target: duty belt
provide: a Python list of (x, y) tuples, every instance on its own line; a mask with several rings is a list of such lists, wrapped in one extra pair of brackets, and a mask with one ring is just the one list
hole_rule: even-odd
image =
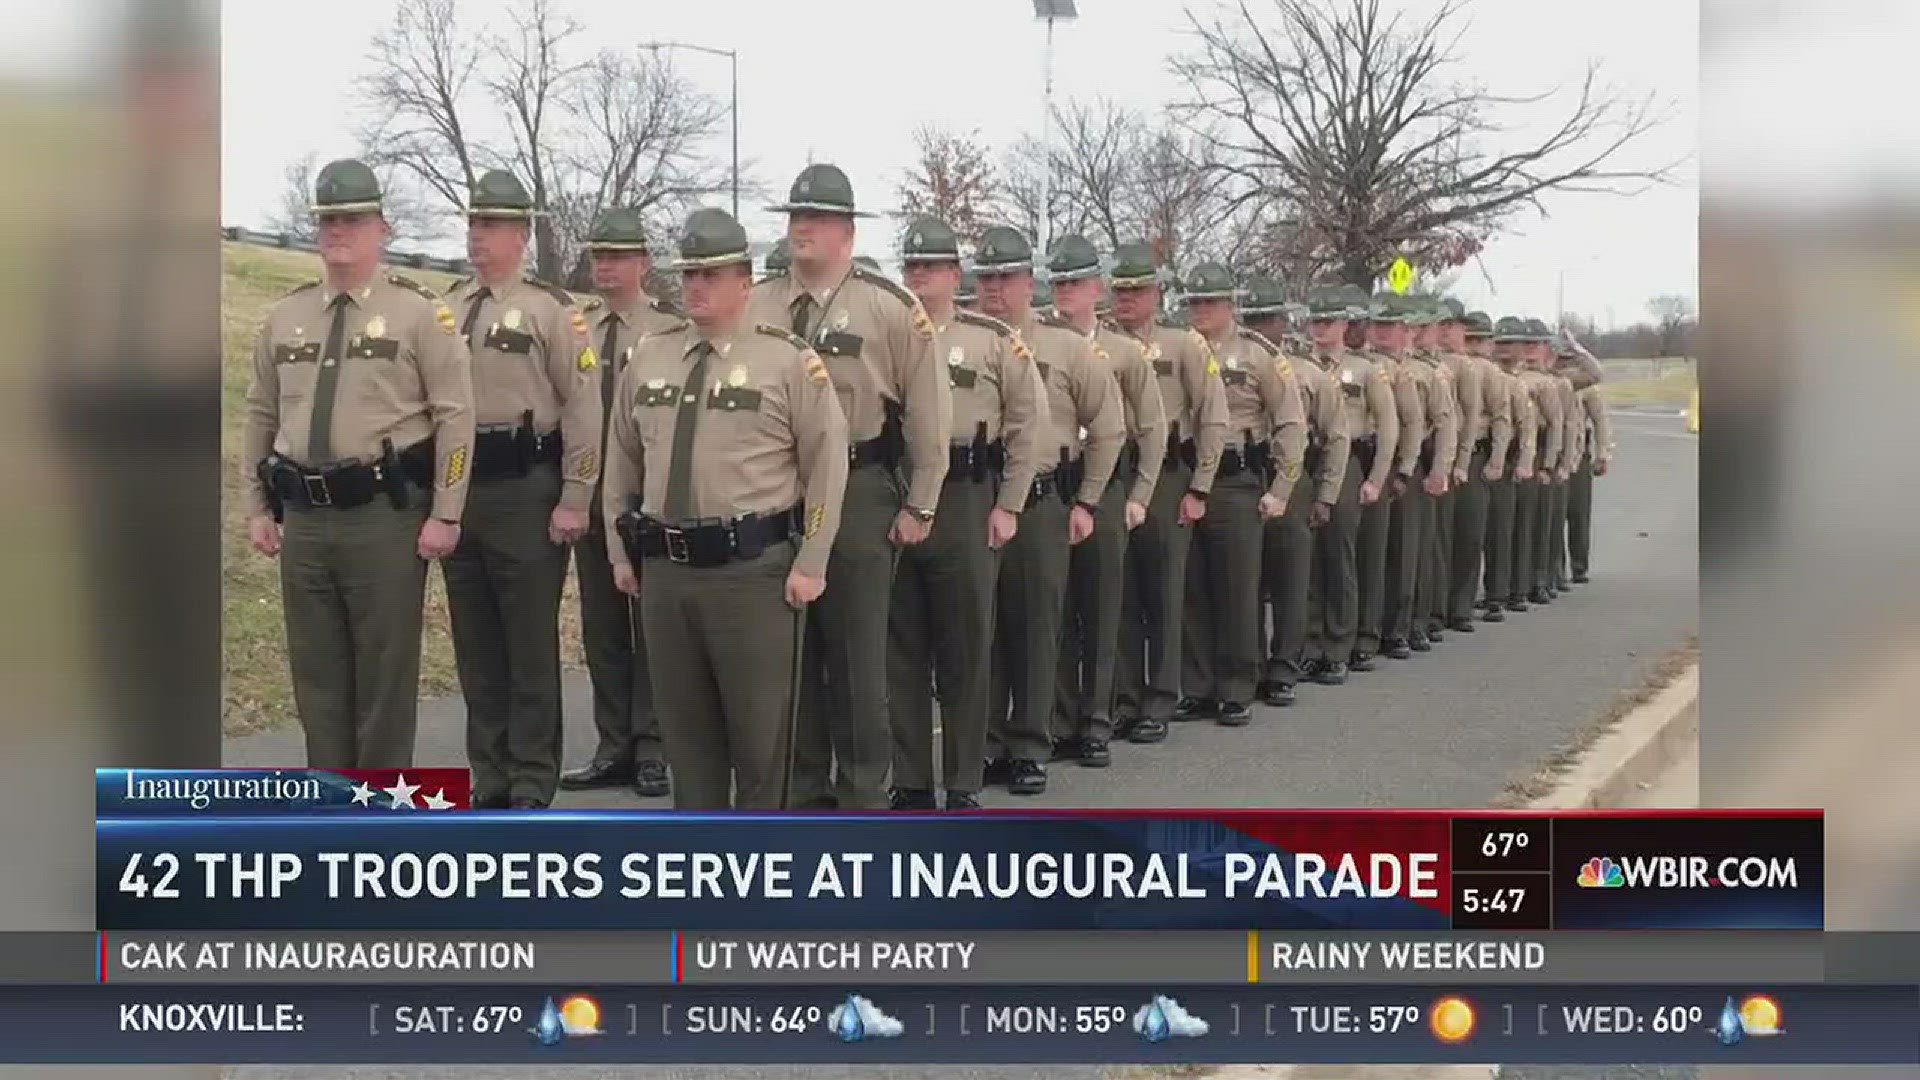
[(1422, 472), (1430, 472), (1434, 461), (1436, 441), (1434, 436), (1430, 434), (1423, 439), (1417, 464), (1417, 468)]
[(1053, 471), (1035, 476), (1026, 503), (1026, 508), (1031, 509), (1045, 499), (1054, 495), (1058, 489), (1058, 479)]
[(883, 399), (884, 420), (881, 433), (873, 438), (853, 443), (849, 447), (849, 469), (857, 469), (870, 465), (879, 465), (890, 470), (897, 469), (905, 457), (904, 408), (889, 399)]
[(630, 509), (619, 517), (616, 527), (631, 560), (658, 558), (697, 568), (711, 568), (758, 557), (768, 548), (803, 532), (804, 506), (797, 506), (769, 515), (748, 514), (732, 519), (713, 519), (680, 526), (669, 525)]
[(490, 425), (479, 428), (475, 436), (472, 478), (479, 481), (525, 477), (538, 464), (559, 461), (562, 455), (562, 439), (558, 429), (542, 434), (535, 433), (532, 426), (532, 412), (528, 410), (518, 425)]
[(1271, 457), (1271, 445), (1265, 441), (1225, 447), (1222, 452), (1218, 476), (1229, 479), (1245, 471), (1266, 471)]
[(1140, 459), (1140, 450), (1138, 441), (1130, 438), (1123, 443), (1113, 472), (1110, 478), (1110, 483), (1127, 481), (1137, 475)]
[(260, 462), (255, 470), (266, 491), (270, 508), (278, 519), (285, 507), (351, 509), (370, 503), (384, 492), (396, 508), (405, 509), (410, 505), (407, 482), (423, 487), (431, 486), (434, 467), (434, 441), (430, 438), (396, 453), (389, 441), (384, 441), (382, 460), (372, 463), (353, 462), (315, 469), (274, 453)]
[(1484, 453), (1490, 453), (1492, 445), (1492, 437), (1490, 435), (1479, 438), (1475, 442), (1473, 448), (1475, 452)]
[(999, 476), (1004, 468), (1006, 459), (1005, 444), (1001, 439), (988, 442), (960, 443), (950, 445), (949, 465), (946, 477), (948, 481), (964, 480), (974, 482), (983, 482), (990, 478)]

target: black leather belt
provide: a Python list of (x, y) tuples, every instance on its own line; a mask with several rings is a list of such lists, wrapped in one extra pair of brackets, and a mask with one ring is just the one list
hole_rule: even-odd
[(1270, 444), (1263, 442), (1237, 446), (1229, 446), (1223, 450), (1217, 476), (1230, 479), (1244, 471), (1262, 470), (1266, 468), (1265, 462), (1270, 458)]
[(1492, 445), (1492, 439), (1490, 435), (1476, 440), (1474, 444), (1474, 451), (1481, 453), (1490, 453)]
[(851, 444), (849, 448), (849, 468), (856, 469), (870, 465), (890, 465), (898, 459), (893, 442), (886, 434), (871, 439)]
[(799, 506), (769, 515), (751, 514), (728, 520), (711, 520), (675, 527), (632, 511), (622, 515), (616, 525), (631, 558), (643, 559), (664, 558), (673, 563), (699, 568), (709, 568), (758, 557), (765, 549), (801, 533), (804, 508)]
[(352, 509), (369, 503), (385, 493), (400, 507), (406, 504), (404, 484), (408, 481), (420, 487), (431, 486), (434, 467), (434, 440), (427, 439), (393, 455), (389, 461), (337, 465), (316, 470), (275, 454), (261, 462), (257, 470), (272, 502), (303, 509)]
[(1004, 441), (996, 440), (986, 443), (963, 443), (950, 445), (949, 462), (946, 480), (966, 480), (972, 482), (981, 482), (1000, 475), (1005, 465), (1006, 457)]
[(487, 480), (524, 477), (538, 464), (560, 461), (562, 454), (562, 438), (558, 429), (544, 434), (534, 434), (531, 428), (523, 425), (491, 427), (479, 429), (475, 437), (472, 476), (474, 480)]
[(1435, 454), (1435, 438), (1432, 434), (1423, 439), (1417, 465), (1418, 470), (1424, 473), (1431, 471)]
[(1165, 452), (1163, 469), (1170, 469), (1183, 465), (1190, 470), (1197, 468), (1198, 457), (1196, 443), (1191, 439), (1184, 439), (1170, 435)]
[(1034, 477), (1026, 504), (1026, 509), (1031, 509), (1045, 499), (1055, 496), (1058, 489), (1058, 479), (1054, 472), (1050, 471)]

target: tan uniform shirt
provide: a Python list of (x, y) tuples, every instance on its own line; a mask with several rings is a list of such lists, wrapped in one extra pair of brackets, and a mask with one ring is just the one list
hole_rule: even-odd
[(1125, 434), (1124, 411), (1118, 386), (1099, 345), (1055, 315), (1040, 315), (1029, 309), (1023, 324), (1013, 327), (1032, 353), (1048, 394), (1049, 412), (1045, 439), (1041, 442), (1040, 471), (1044, 475), (1064, 460), (1084, 459), (1083, 477), (1075, 501), (1097, 506), (1116, 465)]
[(1370, 437), (1376, 441), (1370, 472), (1363, 480), (1383, 490), (1391, 473), (1400, 434), (1398, 410), (1391, 376), (1386, 366), (1367, 354), (1342, 348), (1336, 353), (1322, 355), (1317, 359), (1330, 378), (1338, 385), (1344, 405), (1349, 441)]
[(1428, 408), (1429, 430), (1434, 440), (1433, 464), (1430, 470), (1449, 476), (1459, 453), (1460, 413), (1454, 375), (1437, 351), (1427, 350), (1418, 354), (1418, 358), (1431, 372), (1431, 397)]
[(1579, 400), (1589, 429), (1588, 442), (1589, 456), (1595, 464), (1610, 462), (1615, 447), (1608, 409), (1605, 398), (1599, 386), (1595, 384), (1579, 392)]
[(1456, 407), (1456, 452), (1452, 460), (1452, 471), (1460, 476), (1466, 476), (1470, 468), (1471, 458), (1479, 439), (1487, 437), (1490, 429), (1486, 374), (1473, 357), (1465, 354), (1447, 352), (1443, 354), (1442, 363), (1451, 375)]
[(1416, 355), (1395, 358), (1395, 388), (1401, 423), (1400, 439), (1396, 455), (1396, 472), (1411, 479), (1417, 471), (1422, 454), (1431, 438), (1434, 451), (1432, 460), (1436, 468), (1452, 460), (1453, 434), (1451, 419), (1452, 397), (1449, 386), (1442, 386), (1442, 376), (1435, 365)]
[[(702, 386), (685, 386), (705, 338), (689, 323), (644, 339), (635, 350), (616, 387), (603, 507), (607, 520), (615, 520), (639, 494), (641, 512), (657, 519), (663, 512), (671, 473), (674, 438), (684, 394), (700, 394), (700, 413), (693, 436), (689, 495), (694, 519), (731, 519), (750, 513), (775, 515), (805, 500), (805, 529), (794, 567), (814, 576), (823, 575), (839, 524), (849, 465), (847, 426), (823, 361), (802, 341), (779, 327), (743, 325), (731, 334), (715, 336)], [(623, 544), (609, 544), (610, 559), (617, 567), (630, 563)]]
[(1320, 451), (1316, 481), (1316, 501), (1330, 505), (1338, 502), (1350, 451), (1350, 440), (1344, 396), (1335, 377), (1314, 363), (1303, 362), (1293, 366), (1309, 422), (1309, 443)]
[(1201, 493), (1210, 492), (1227, 438), (1228, 409), (1218, 361), (1206, 339), (1196, 331), (1169, 326), (1156, 321), (1148, 323), (1137, 332), (1119, 328), (1143, 345), (1146, 358), (1156, 376), (1170, 433), (1176, 427), (1182, 439), (1194, 441), (1196, 465), (1188, 487)]
[[(602, 297), (593, 297), (582, 309), (591, 330), (591, 342), (602, 366), (603, 430), (610, 434), (610, 412), (614, 389), (639, 340), (646, 336), (683, 325), (685, 321), (670, 305), (641, 293), (631, 304), (614, 304)], [(590, 505), (593, 517), (601, 518), (603, 500), (601, 490), (597, 489)]]
[[(812, 295), (794, 274), (784, 274), (755, 285), (748, 319), (798, 332), (825, 361), (855, 444), (881, 436), (889, 403), (903, 410), (902, 427), (907, 453), (907, 504), (920, 509), (935, 509), (946, 472), (953, 427), (951, 391), (944, 364), (936, 353), (934, 325), (917, 298), (898, 283), (855, 265), (837, 285)], [(794, 326), (803, 296), (808, 298), (803, 328)]]
[[(347, 462), (374, 463), (382, 457), (384, 439), (401, 451), (432, 436), (436, 457), (431, 514), (435, 517), (457, 522), (464, 507), (474, 429), (474, 398), (468, 349), (457, 334), (453, 314), (430, 291), (404, 277), (381, 270), (364, 286), (347, 292), (340, 359), (322, 357), (333, 317), (332, 302), (342, 291), (314, 282), (297, 289), (270, 308), (256, 343), (242, 435), (240, 468), (249, 511), (256, 516), (268, 512), (267, 494), (255, 471), (260, 461), (273, 452), (314, 469)], [(338, 363), (330, 428), (331, 461), (309, 461), (314, 408), (323, 370)]]
[(1136, 475), (1126, 499), (1142, 506), (1149, 506), (1165, 457), (1168, 423), (1157, 379), (1141, 342), (1112, 326), (1096, 326), (1092, 338), (1108, 358), (1109, 366), (1121, 393), (1126, 435), (1136, 446), (1138, 463)]
[(561, 507), (584, 512), (590, 503), (599, 477), (603, 429), (602, 373), (585, 318), (562, 289), (522, 277), (495, 291), (474, 278), (455, 284), (447, 299), (466, 334), (472, 354), (477, 427), (518, 427), (530, 410), (535, 433), (545, 434), (559, 429), (563, 446)]
[(1564, 449), (1564, 416), (1561, 400), (1553, 380), (1541, 371), (1529, 367), (1522, 377), (1525, 382), (1537, 417), (1535, 453), (1536, 474), (1543, 479), (1556, 470)]
[(937, 349), (946, 362), (953, 407), (953, 441), (957, 444), (971, 443), (976, 432), (984, 431), (986, 441), (1004, 440), (1006, 460), (997, 506), (1015, 514), (1023, 510), (1033, 479), (1041, 464), (1040, 449), (1045, 437), (1045, 389), (1030, 352), (1008, 325), (988, 316), (957, 310), (951, 322), (937, 328)]
[(1235, 326), (1222, 341), (1208, 340), (1219, 359), (1228, 405), (1228, 445), (1240, 447), (1243, 454), (1254, 444), (1271, 441), (1276, 474), (1267, 491), (1282, 501), (1288, 499), (1302, 469), (1308, 436), (1304, 404), (1292, 364), (1268, 341), (1252, 331)]
[(1483, 438), (1490, 440), (1489, 462), (1498, 461), (1503, 463), (1514, 436), (1511, 392), (1498, 365), (1486, 357), (1468, 356), (1471, 365), (1479, 371), (1480, 401), (1479, 421), (1473, 436), (1475, 445)]
[(1500, 378), (1509, 400), (1509, 410), (1513, 418), (1513, 440), (1515, 448), (1512, 470), (1506, 474), (1509, 479), (1517, 479), (1520, 473), (1529, 473), (1535, 466), (1538, 450), (1539, 414), (1523, 372), (1500, 368)]
[(1552, 374), (1552, 378), (1560, 397), (1564, 427), (1563, 448), (1560, 465), (1561, 470), (1569, 476), (1579, 465), (1585, 452), (1587, 435), (1585, 414), (1570, 378), (1563, 374)]

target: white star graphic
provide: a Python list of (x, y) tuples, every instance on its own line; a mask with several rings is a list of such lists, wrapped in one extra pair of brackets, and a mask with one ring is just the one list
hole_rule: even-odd
[(444, 795), (444, 787), (434, 794), (424, 797), (425, 808), (432, 810), (444, 810), (454, 808), (454, 803), (450, 800), (446, 799)]
[(375, 789), (373, 789), (363, 781), (353, 786), (352, 805), (362, 805), (371, 807)]
[(418, 785), (409, 785), (405, 778), (404, 773), (400, 773), (394, 787), (380, 789), (392, 799), (391, 808), (396, 809), (414, 809), (413, 794), (419, 790)]

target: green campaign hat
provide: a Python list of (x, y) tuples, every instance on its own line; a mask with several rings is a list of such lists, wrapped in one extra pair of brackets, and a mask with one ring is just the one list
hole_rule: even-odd
[(902, 261), (906, 263), (927, 262), (959, 261), (960, 257), (958, 237), (950, 226), (939, 218), (931, 216), (919, 216), (911, 222), (902, 240)]
[(1369, 317), (1371, 321), (1381, 323), (1404, 323), (1408, 321), (1408, 306), (1404, 298), (1397, 294), (1385, 293), (1373, 296), (1369, 309)]
[(1277, 315), (1294, 316), (1293, 305), (1288, 303), (1281, 282), (1263, 274), (1249, 279), (1242, 291), (1239, 303), (1240, 315), (1257, 317)]
[(1048, 282), (1065, 282), (1101, 275), (1101, 267), (1098, 254), (1091, 243), (1083, 237), (1075, 234), (1066, 234), (1055, 240), (1049, 253), (1047, 265)]
[(518, 218), (527, 219), (535, 215), (532, 196), (520, 180), (507, 170), (495, 169), (484, 173), (471, 187), (468, 217)]
[(1344, 283), (1335, 287), (1336, 295), (1345, 303), (1347, 310), (1348, 321), (1361, 322), (1370, 321), (1372, 316), (1372, 299), (1364, 288), (1348, 283)]
[(1144, 241), (1130, 241), (1117, 245), (1114, 254), (1114, 264), (1110, 272), (1110, 279), (1113, 287), (1137, 287), (1158, 283), (1158, 268), (1153, 247)]
[(766, 256), (764, 265), (767, 273), (785, 273), (791, 266), (791, 253), (789, 240), (782, 236), (775, 244)]
[(962, 272), (960, 283), (955, 294), (955, 301), (963, 303), (975, 300), (978, 295), (979, 284), (977, 274), (971, 269), (967, 269)]
[(705, 207), (690, 215), (682, 231), (678, 244), (678, 256), (671, 268), (680, 271), (740, 263), (751, 264), (751, 255), (745, 230), (727, 211)]
[(1405, 315), (1405, 322), (1410, 326), (1421, 326), (1430, 325), (1439, 321), (1439, 310), (1432, 298), (1425, 297), (1402, 296), (1403, 308)]
[(1466, 311), (1462, 302), (1452, 298), (1443, 298), (1440, 302), (1442, 309), (1442, 322), (1466, 322)]
[(1494, 335), (1496, 342), (1516, 342), (1529, 340), (1526, 320), (1516, 316), (1506, 316), (1499, 319), (1494, 328)]
[(609, 251), (635, 251), (644, 253), (649, 250), (641, 217), (637, 211), (625, 208), (613, 208), (604, 211), (597, 217), (590, 231), (587, 244), (588, 250)]
[(1008, 226), (992, 226), (983, 234), (975, 258), (975, 270), (981, 274), (995, 274), (1032, 269), (1033, 250), (1029, 241), (1018, 229)]
[(872, 217), (872, 214), (856, 210), (850, 181), (844, 171), (832, 164), (820, 163), (807, 166), (794, 180), (787, 202), (767, 208), (777, 212), (813, 211), (842, 214), (853, 217)]
[(1309, 319), (1332, 321), (1345, 320), (1350, 317), (1350, 302), (1342, 287), (1324, 286), (1315, 289), (1310, 293), (1307, 306)]
[(1529, 318), (1525, 320), (1528, 339), (1533, 341), (1544, 342), (1550, 341), (1553, 337), (1552, 333), (1544, 321), (1534, 318)]
[(329, 163), (320, 170), (315, 184), (314, 201), (309, 210), (316, 215), (379, 212), (382, 208), (383, 194), (376, 176), (367, 165), (357, 159), (341, 159)]
[(1207, 262), (1196, 265), (1182, 284), (1182, 303), (1200, 299), (1222, 298), (1233, 299), (1237, 293), (1232, 272), (1224, 265), (1214, 262)]
[(1494, 331), (1492, 320), (1486, 312), (1475, 311), (1466, 314), (1463, 320), (1466, 324), (1466, 333), (1468, 337), (1489, 337), (1493, 335)]

